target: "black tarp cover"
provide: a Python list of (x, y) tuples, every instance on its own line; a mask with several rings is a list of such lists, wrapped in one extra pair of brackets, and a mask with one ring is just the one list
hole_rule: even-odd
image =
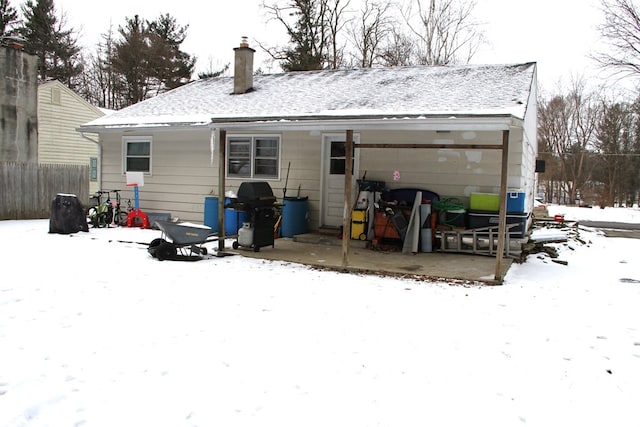
[(76, 233), (80, 231), (88, 232), (88, 226), (85, 212), (79, 200), (76, 195), (68, 194), (57, 194), (53, 200), (51, 206), (50, 216), (49, 233), (68, 234)]

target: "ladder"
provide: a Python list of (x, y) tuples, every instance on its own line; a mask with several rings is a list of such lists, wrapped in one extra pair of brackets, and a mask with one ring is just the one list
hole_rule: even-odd
[[(439, 251), (444, 252), (466, 253), (482, 255), (495, 255), (497, 250), (498, 226), (492, 226), (473, 229), (464, 229), (440, 230), (436, 232), (436, 237), (440, 237), (440, 246)], [(521, 251), (512, 249), (509, 230), (519, 224), (506, 224), (507, 229), (505, 233), (504, 256), (518, 256)]]

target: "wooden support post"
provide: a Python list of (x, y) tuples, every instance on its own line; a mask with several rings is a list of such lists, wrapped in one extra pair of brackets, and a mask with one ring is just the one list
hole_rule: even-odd
[(351, 191), (353, 172), (352, 168), (353, 162), (353, 130), (346, 130), (345, 151), (345, 184), (344, 207), (342, 238), (342, 266), (344, 267), (348, 266), (349, 262), (348, 258), (349, 246), (351, 235), (352, 203), (352, 195)]
[(217, 140), (219, 160), (219, 164), (218, 207), (218, 251), (223, 251), (225, 244), (225, 224), (224, 220), (225, 190), (226, 184), (225, 180), (226, 174), (226, 130), (220, 129)]
[(507, 187), (508, 174), (509, 144), (509, 130), (504, 130), (502, 134), (502, 155), (501, 178), (500, 198), (499, 217), (498, 235), (496, 255), (495, 281), (498, 283), (502, 283), (503, 278), (502, 276), (503, 272), (502, 263), (504, 254), (505, 244), (506, 221)]

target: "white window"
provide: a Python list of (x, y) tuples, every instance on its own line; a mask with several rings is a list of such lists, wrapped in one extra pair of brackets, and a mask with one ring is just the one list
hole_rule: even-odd
[(256, 136), (229, 136), (227, 139), (227, 177), (250, 178), (262, 179), (273, 178), (278, 178), (280, 156), (280, 137), (272, 135), (260, 135)]
[(124, 157), (123, 161), (124, 167), (124, 172), (142, 172), (146, 174), (150, 174), (152, 165), (151, 158), (151, 137), (125, 137), (123, 140), (123, 153)]

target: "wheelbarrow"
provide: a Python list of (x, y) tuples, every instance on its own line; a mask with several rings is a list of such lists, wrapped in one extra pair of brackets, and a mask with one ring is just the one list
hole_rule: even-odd
[(155, 258), (161, 261), (166, 260), (171, 260), (194, 261), (198, 260), (208, 253), (207, 249), (203, 245), (210, 237), (218, 237), (212, 236), (210, 227), (202, 225), (183, 222), (183, 223), (163, 221), (154, 221), (162, 233), (161, 237), (153, 240), (148, 247), (148, 252)]

